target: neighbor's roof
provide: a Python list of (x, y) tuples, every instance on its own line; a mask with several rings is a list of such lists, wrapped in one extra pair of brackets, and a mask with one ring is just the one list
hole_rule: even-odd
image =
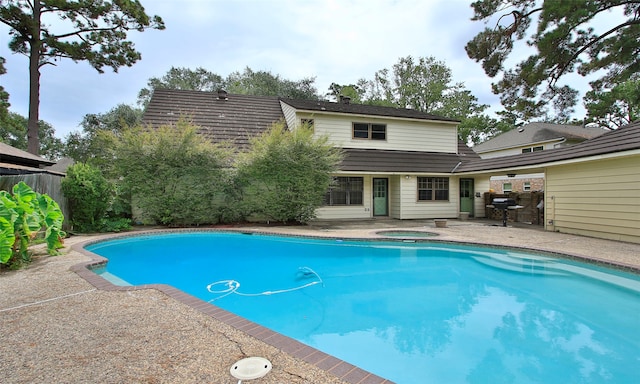
[(459, 123), (459, 120), (444, 117), (430, 114), (410, 109), (399, 108), (380, 106), (347, 103), (339, 102), (334, 102), (311, 100), (298, 100), (281, 98), (283, 102), (299, 110), (314, 112), (326, 112), (350, 114), (401, 118)]
[(604, 129), (595, 127), (587, 127), (572, 125), (565, 125), (535, 122), (528, 124), (519, 128), (515, 128), (499, 135), (489, 140), (474, 146), (474, 151), (481, 153), (517, 147), (525, 146), (531, 144), (563, 139), (570, 140), (581, 141), (594, 138), (608, 131)]
[(273, 123), (284, 119), (278, 97), (269, 97), (229, 94), (224, 98), (219, 98), (217, 92), (211, 92), (180, 90), (156, 89), (145, 111), (142, 122), (156, 127), (169, 124), (175, 124), (181, 118), (185, 118), (200, 128), (198, 132), (214, 143), (229, 143), (242, 150), (249, 148), (249, 139), (259, 135), (269, 128)]
[(41, 165), (51, 165), (56, 162), (45, 159), (41, 157), (0, 142), (0, 162), (21, 165), (29, 167), (37, 167)]
[(457, 169), (457, 172), (468, 172), (521, 167), (546, 164), (555, 162), (635, 150), (640, 150), (640, 122), (636, 122), (572, 146), (509, 156), (499, 157), (477, 160), (470, 162), (465, 162), (462, 166)]

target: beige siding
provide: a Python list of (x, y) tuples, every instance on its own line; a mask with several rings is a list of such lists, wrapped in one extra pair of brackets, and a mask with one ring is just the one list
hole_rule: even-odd
[(288, 129), (292, 129), (297, 128), (300, 122), (300, 118), (296, 116), (296, 109), (281, 101), (280, 102), (281, 107), (287, 126), (290, 128)]
[[(445, 218), (457, 218), (459, 214), (459, 179), (455, 177), (449, 177), (450, 189), (449, 193), (450, 201), (422, 202), (417, 202), (417, 180), (415, 176), (406, 177), (397, 175), (364, 175), (364, 188), (363, 205), (357, 206), (343, 206), (321, 207), (316, 212), (317, 218), (321, 220), (342, 219), (365, 219), (373, 217), (372, 184), (372, 179), (388, 177), (389, 183), (389, 217), (399, 219), (422, 219)], [(348, 175), (357, 177), (362, 175)]]
[(490, 187), (490, 176), (476, 176), (474, 179), (474, 193), (480, 193), (480, 197), (474, 197), (474, 213), (475, 217), (479, 218), (486, 217), (486, 209), (483, 194), (489, 191)]
[[(599, 160), (569, 165), (550, 167), (546, 174), (546, 200), (552, 199), (552, 204), (545, 204), (545, 214), (547, 222), (547, 229), (596, 237), (640, 243), (640, 156)], [(554, 220), (552, 225), (548, 220)]]
[(390, 193), (389, 210), (390, 210), (389, 215), (391, 218), (400, 219), (401, 217), (401, 193), (402, 181), (404, 177), (397, 176), (389, 177), (389, 195)]
[[(449, 201), (439, 201), (419, 202), (417, 199), (417, 176), (410, 176), (410, 179), (402, 178), (401, 213), (400, 219), (420, 219), (443, 218), (457, 218), (459, 210), (459, 179), (456, 177), (449, 177)], [(427, 177), (432, 175), (423, 175)]]
[(325, 206), (316, 210), (317, 219), (323, 220), (344, 219), (364, 219), (372, 217), (372, 177), (367, 175), (347, 175), (351, 177), (364, 177), (363, 182), (364, 182), (363, 189), (363, 205), (351, 206)]
[(556, 147), (556, 141), (552, 142), (542, 143), (529, 144), (522, 146), (515, 147), (502, 149), (484, 153), (480, 153), (479, 156), (484, 159), (487, 158), (491, 158), (522, 154), (523, 148), (531, 148), (537, 146), (544, 146), (543, 150), (552, 149)]
[[(327, 134), (330, 138), (330, 142), (339, 147), (349, 148), (418, 151), (457, 153), (457, 134), (456, 125), (452, 124), (409, 121), (392, 119), (367, 118), (355, 116), (342, 116), (315, 114), (314, 121), (316, 134)], [(383, 141), (378, 140), (352, 139), (352, 122), (386, 124), (386, 129), (387, 140)]]

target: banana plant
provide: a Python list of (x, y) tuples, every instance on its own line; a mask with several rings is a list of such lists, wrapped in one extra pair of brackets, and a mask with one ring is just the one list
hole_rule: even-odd
[(50, 255), (58, 254), (57, 250), (63, 247), (62, 239), (66, 235), (62, 230), (64, 216), (56, 201), (46, 194), (41, 194), (38, 198), (39, 209), (41, 213), (45, 230), (45, 239), (47, 243), (47, 248)]
[(57, 249), (62, 248), (62, 239), (65, 235), (62, 228), (64, 217), (57, 203), (47, 195), (36, 193), (23, 181), (14, 186), (11, 195), (6, 191), (0, 191), (0, 263), (4, 264), (9, 263), (19, 258), (23, 261), (30, 261), (30, 255), (28, 249), (39, 231), (44, 230), (48, 253), (53, 255), (58, 253)]

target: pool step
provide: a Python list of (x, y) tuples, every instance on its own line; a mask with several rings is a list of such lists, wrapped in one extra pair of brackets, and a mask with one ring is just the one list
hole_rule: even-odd
[(108, 272), (102, 272), (98, 275), (115, 285), (120, 286), (132, 286), (132, 284), (131, 284), (117, 276), (114, 275)]
[(507, 255), (501, 255), (491, 254), (491, 256), (472, 256), (473, 259), (488, 266), (500, 269), (516, 272), (537, 275), (563, 276), (568, 274), (567, 273), (556, 268), (556, 264), (551, 261), (553, 259), (539, 258), (529, 258), (515, 257)]

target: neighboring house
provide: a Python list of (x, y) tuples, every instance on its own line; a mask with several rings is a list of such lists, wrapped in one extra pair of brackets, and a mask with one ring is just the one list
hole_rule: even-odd
[(388, 217), (400, 219), (455, 218), (462, 212), (469, 212), (471, 216), (485, 216), (483, 199), (474, 192), (489, 190), (489, 177), (484, 175), (479, 178), (460, 178), (452, 173), (464, 160), (479, 159), (477, 155), (457, 139), (458, 121), (407, 109), (351, 104), (345, 99), (340, 103), (319, 101), (299, 100), (205, 92), (157, 89), (154, 93), (142, 121), (157, 126), (176, 123), (180, 118), (187, 118), (199, 127), (199, 132), (214, 142), (231, 142), (240, 150), (246, 149), (250, 140), (281, 119), (289, 129), (295, 129), (305, 122), (312, 124), (316, 135), (328, 135), (331, 144), (344, 149), (346, 156), (335, 178), (335, 184), (327, 194), (326, 204), (317, 211), (318, 219), (363, 219), (377, 217)]
[[(66, 218), (70, 217), (67, 201), (61, 190), (61, 180), (65, 176), (66, 166), (61, 167), (62, 163), (68, 165), (67, 160), (56, 163), (0, 142), (0, 190), (11, 191), (14, 185), (23, 181), (32, 188), (36, 192), (48, 195), (58, 203)], [(69, 222), (65, 220), (64, 227), (67, 230)]]
[(546, 182), (544, 214), (546, 230), (640, 243), (640, 121), (569, 147), (546, 150), (539, 152), (479, 160), (461, 165), (456, 172), (461, 176), (476, 177), (482, 174), (490, 175), (503, 174), (543, 173)]
[[(572, 125), (564, 125), (544, 123), (531, 123), (524, 126), (510, 130), (473, 147), (474, 151), (483, 159), (529, 153), (570, 146), (601, 135), (608, 130), (596, 127), (587, 127)], [(544, 190), (544, 177), (540, 174), (526, 174), (514, 176), (500, 175), (491, 177), (491, 188), (498, 193), (538, 191)]]
[(0, 175), (11, 175), (48, 172), (44, 169), (56, 163), (45, 159), (1, 142), (0, 143)]

